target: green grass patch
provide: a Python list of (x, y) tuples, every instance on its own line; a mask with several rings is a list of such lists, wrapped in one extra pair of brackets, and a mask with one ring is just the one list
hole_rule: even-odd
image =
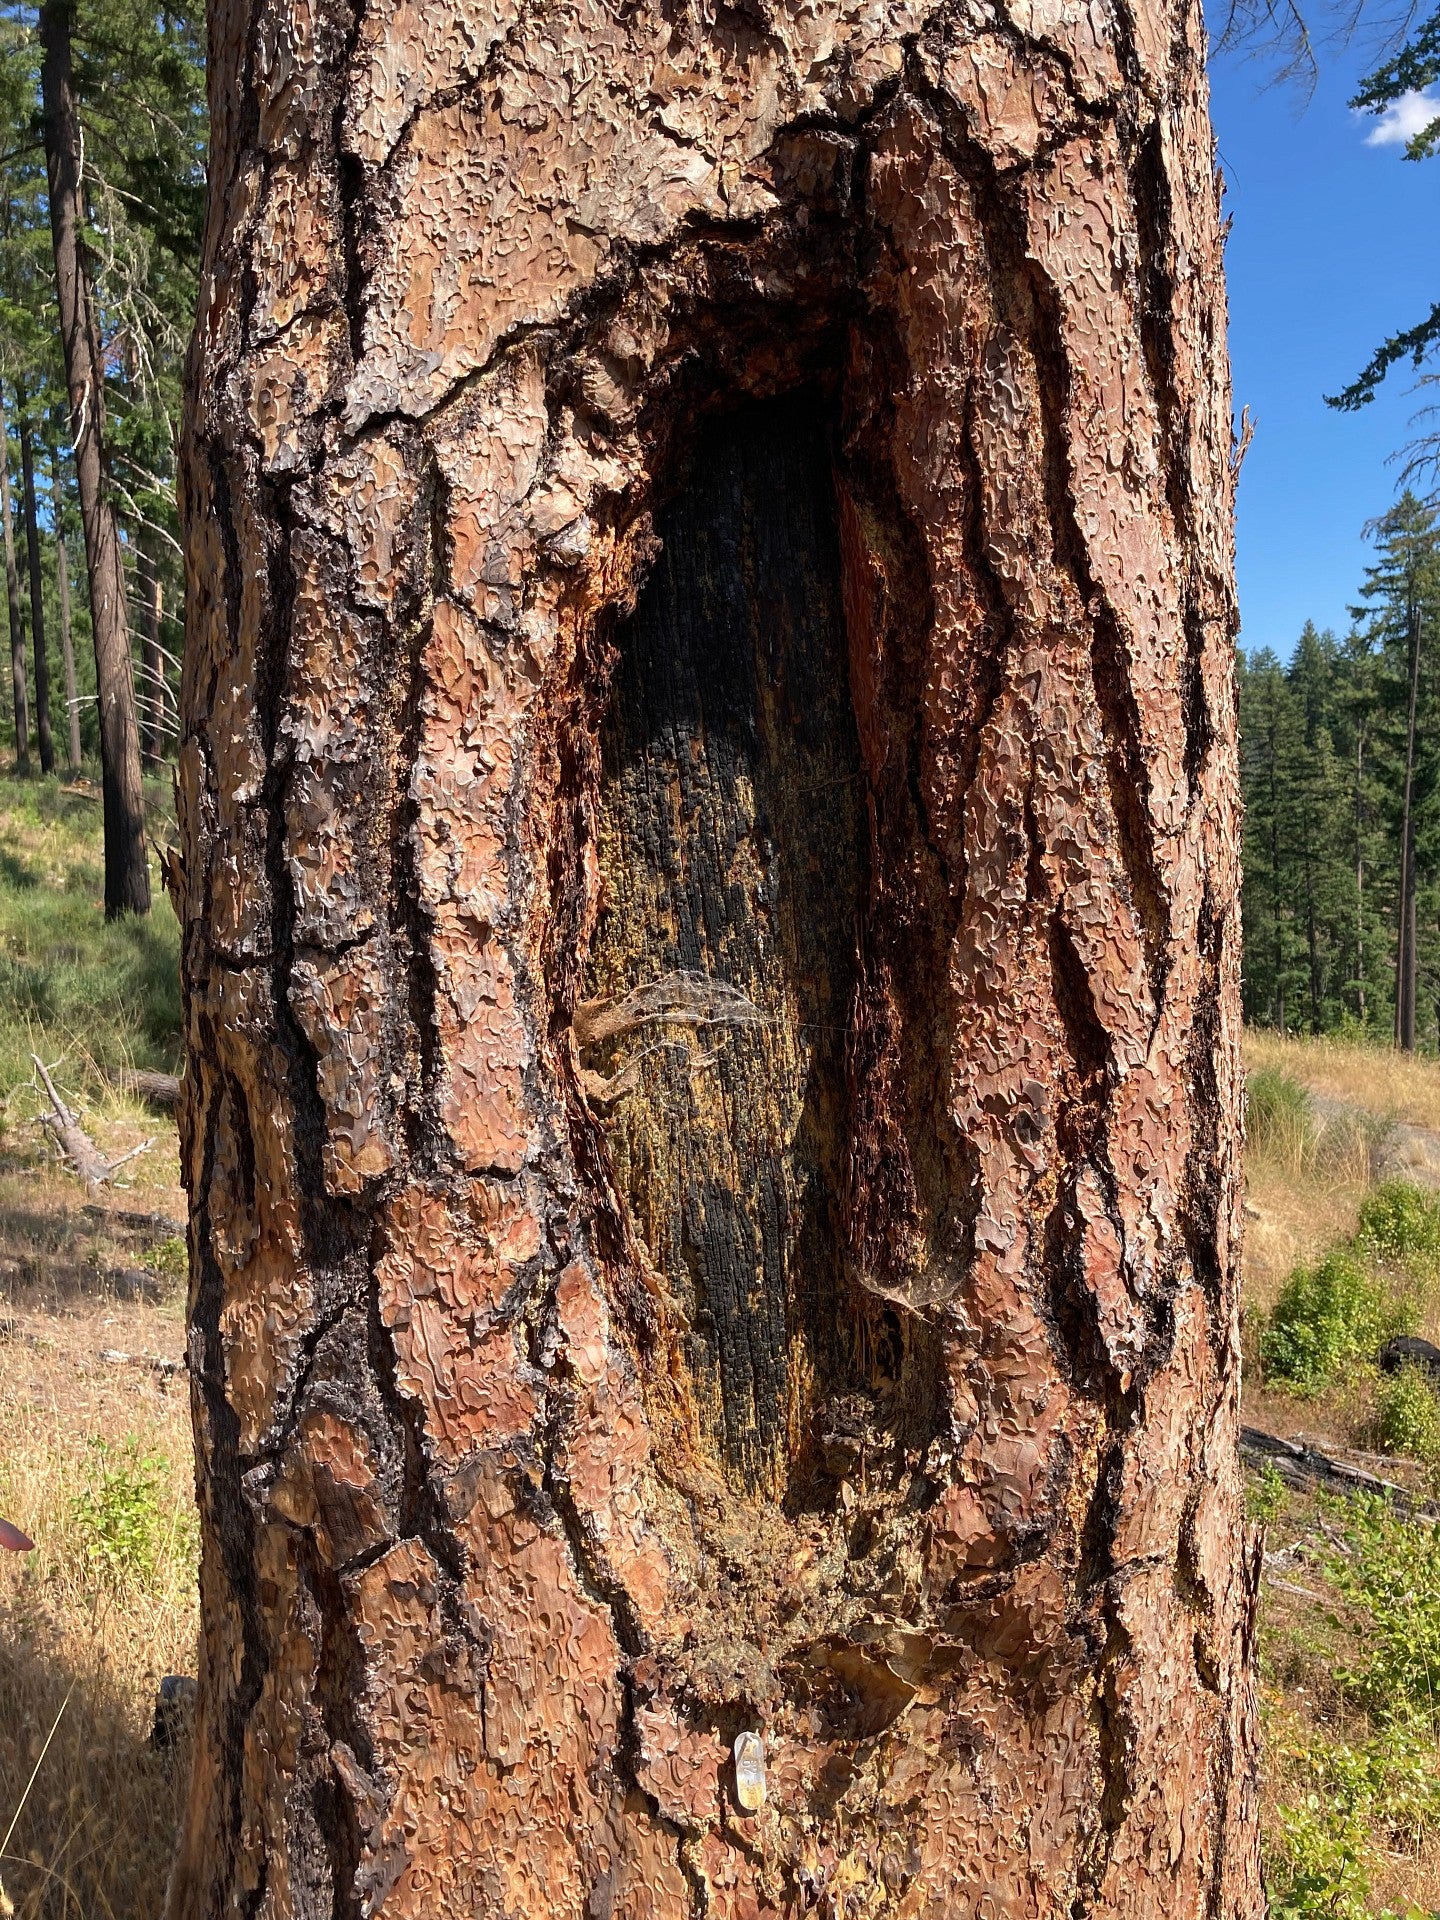
[(1363, 1662), (1340, 1677), (1377, 1724), (1391, 1730), (1420, 1727), (1432, 1743), (1440, 1739), (1440, 1527), (1401, 1518), (1385, 1500), (1357, 1499), (1349, 1508), (1344, 1527), (1348, 1553), (1336, 1557), (1327, 1572), (1343, 1596), (1366, 1616)]
[[(154, 904), (150, 916), (105, 922), (101, 807), (97, 799), (66, 792), (53, 780), (0, 778), (0, 1104), (31, 1082), (31, 1053), (60, 1065), (64, 1089), (94, 1088), (119, 1067), (140, 1066), (175, 1072), (180, 1063), (179, 930), (168, 900), (152, 872)], [(168, 797), (158, 781), (146, 789), (151, 833), (162, 840), (167, 832)]]
[(1383, 1499), (1362, 1499), (1326, 1503), (1334, 1549), (1324, 1568), (1349, 1617), (1351, 1646), (1360, 1651), (1352, 1665), (1337, 1661), (1337, 1681), (1354, 1708), (1341, 1739), (1313, 1731), (1272, 1744), (1271, 1763), (1283, 1763), (1292, 1789), (1267, 1837), (1267, 1888), (1275, 1920), (1372, 1920), (1377, 1911), (1372, 1885), (1379, 1852), (1416, 1853), (1440, 1832), (1440, 1700), (1440, 1529), (1404, 1519)]
[(1252, 1165), (1261, 1163), (1298, 1174), (1308, 1167), (1315, 1157), (1318, 1136), (1310, 1097), (1301, 1084), (1277, 1068), (1263, 1067), (1248, 1074), (1245, 1092), (1247, 1157)]
[[(1260, 1333), (1259, 1352), (1264, 1377), (1306, 1398), (1324, 1392), (1353, 1368), (1374, 1362), (1381, 1342), (1392, 1335), (1413, 1332), (1423, 1318), (1440, 1279), (1440, 1199), (1399, 1178), (1372, 1189), (1361, 1202), (1356, 1233), (1312, 1265), (1295, 1268), (1284, 1283)], [(1384, 1389), (1384, 1419), (1396, 1435), (1406, 1428), (1429, 1435), (1430, 1403), (1414, 1380), (1401, 1378)], [(1419, 1458), (1440, 1457), (1440, 1430), (1436, 1430), (1434, 1455), (1387, 1441), (1393, 1450), (1412, 1452)]]
[(139, 1255), (139, 1264), (162, 1281), (175, 1284), (183, 1283), (188, 1278), (188, 1254), (185, 1240), (179, 1236), (169, 1236)]
[(72, 1518), (93, 1571), (108, 1585), (121, 1588), (132, 1582), (148, 1583), (162, 1559), (175, 1549), (177, 1528), (184, 1534), (184, 1551), (189, 1549), (195, 1524), (193, 1509), (174, 1500), (168, 1461), (158, 1452), (145, 1450), (131, 1435), (117, 1445), (98, 1438), (91, 1441), (91, 1470), (88, 1483), (73, 1502)]
[(1368, 1738), (1359, 1745), (1317, 1739), (1290, 1749), (1286, 1757), (1304, 1776), (1311, 1788), (1298, 1803), (1282, 1806), (1267, 1849), (1267, 1884), (1273, 1920), (1374, 1920), (1370, 1855), (1377, 1837), (1388, 1847), (1407, 1850), (1421, 1844), (1440, 1823), (1440, 1781), (1434, 1748), (1419, 1737), (1393, 1734)]

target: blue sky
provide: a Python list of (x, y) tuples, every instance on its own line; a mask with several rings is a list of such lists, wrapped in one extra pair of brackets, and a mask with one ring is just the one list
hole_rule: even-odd
[(1440, 292), (1440, 158), (1409, 163), (1398, 140), (1375, 143), (1375, 118), (1353, 114), (1346, 102), (1377, 58), (1373, 44), (1324, 52), (1314, 93), (1275, 83), (1264, 65), (1221, 53), (1212, 62), (1212, 111), (1233, 223), (1227, 251), (1232, 369), (1236, 410), (1248, 402), (1257, 430), (1242, 472), (1238, 510), (1238, 565), (1243, 647), (1269, 646), (1286, 658), (1306, 618), (1342, 632), (1371, 552), (1361, 529), (1395, 498), (1399, 469), (1386, 458), (1410, 437), (1407, 424), (1417, 405), (1408, 366), (1395, 369), (1376, 401), (1356, 414), (1338, 414), (1322, 400), (1354, 378), (1382, 337), (1424, 317)]

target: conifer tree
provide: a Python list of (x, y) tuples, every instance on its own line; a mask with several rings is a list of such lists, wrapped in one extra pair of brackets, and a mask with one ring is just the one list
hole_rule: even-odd
[[(1376, 660), (1380, 721), (1379, 737), (1395, 879), (1395, 935), (1394, 1038), (1406, 1051), (1415, 1048), (1421, 983), (1421, 897), (1433, 882), (1437, 856), (1437, 810), (1440, 806), (1440, 662), (1436, 619), (1440, 612), (1440, 543), (1435, 514), (1408, 492), (1374, 527), (1379, 557), (1361, 587), (1359, 617)], [(1434, 970), (1433, 938), (1424, 938), (1428, 973)]]

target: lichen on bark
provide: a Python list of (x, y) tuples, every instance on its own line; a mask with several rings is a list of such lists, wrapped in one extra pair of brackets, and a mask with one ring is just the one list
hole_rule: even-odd
[(195, 1407), (202, 1507), (204, 1637), (196, 1766), (169, 1908), (178, 1916), (839, 1914), (1258, 1915), (1252, 1657), (1255, 1568), (1236, 1465), (1238, 1026), (1230, 435), (1218, 214), (1198, 12), (1190, 5), (823, 4), (688, 12), (575, 0), (544, 10), (225, 0), (212, 12), (212, 187), (184, 469), (190, 569), (181, 767)]

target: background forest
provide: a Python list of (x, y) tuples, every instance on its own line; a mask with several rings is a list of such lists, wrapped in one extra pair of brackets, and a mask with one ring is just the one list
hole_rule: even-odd
[[(0, 676), (0, 719), (19, 766), (74, 772), (100, 755), (88, 540), (84, 536), (72, 442), (96, 427), (105, 487), (120, 537), (142, 758), (151, 770), (174, 748), (180, 647), (181, 574), (174, 486), (182, 364), (194, 313), (206, 146), (202, 10), (146, 7), (133, 0), (87, 0), (72, 9), (45, 9), (48, 20), (22, 7), (0, 11), (0, 538), (5, 565), (10, 674)], [(83, 309), (87, 303), (103, 374), (97, 417), (76, 422), (68, 393), (48, 171), (57, 166), (54, 114), (45, 113), (42, 68), (48, 44), (54, 78), (64, 65), (77, 112)]]
[(1440, 537), (1435, 510), (1407, 492), (1374, 528), (1377, 559), (1361, 584), (1352, 626), (1342, 638), (1307, 623), (1287, 664), (1267, 648), (1238, 656), (1244, 820), (1245, 1009), (1247, 1021), (1288, 1031), (1345, 1032), (1435, 1048), (1440, 1037)]

